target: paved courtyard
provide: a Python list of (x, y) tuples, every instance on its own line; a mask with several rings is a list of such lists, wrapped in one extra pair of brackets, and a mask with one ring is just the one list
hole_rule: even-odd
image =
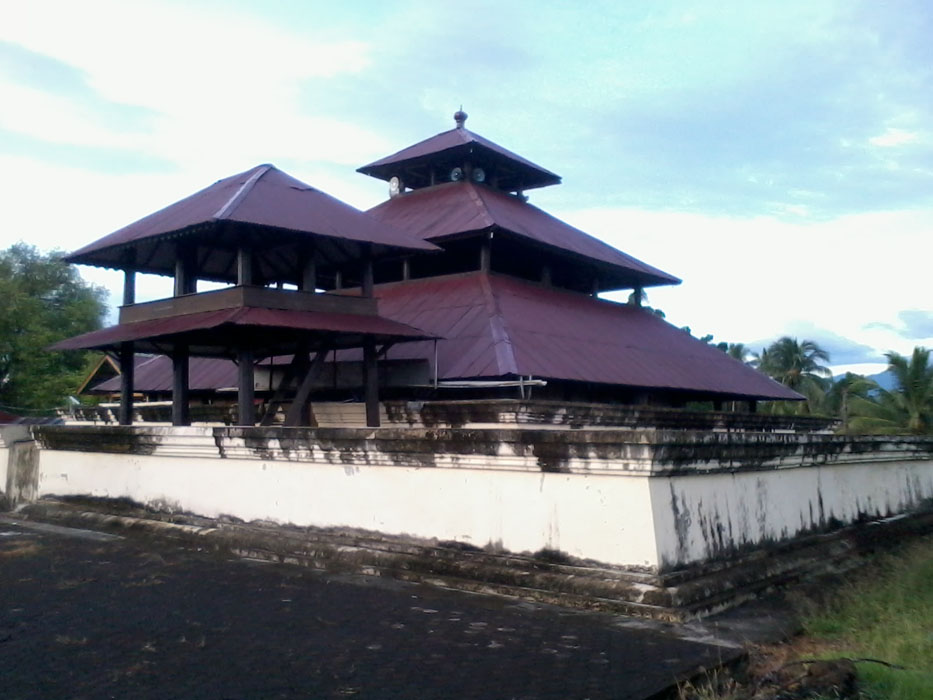
[(343, 577), (176, 547), (166, 540), (129, 538), (0, 518), (0, 695), (7, 700), (43, 698), (536, 698), (649, 698), (700, 665), (712, 666), (732, 651), (647, 630), (622, 628), (607, 616), (578, 613), (496, 597), (480, 596), (369, 577)]

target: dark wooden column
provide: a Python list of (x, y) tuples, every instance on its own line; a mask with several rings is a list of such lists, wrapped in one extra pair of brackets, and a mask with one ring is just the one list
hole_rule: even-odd
[(374, 277), (373, 262), (371, 252), (371, 247), (367, 245), (364, 250), (364, 255), (362, 264), (361, 285), (361, 295), (366, 298), (372, 298), (374, 290)]
[(363, 348), (363, 374), (366, 420), (366, 426), (371, 427), (380, 427), (380, 421), (378, 379), (378, 359), (375, 342), (372, 338), (365, 338)]
[(480, 270), (483, 272), (489, 272), (491, 267), (491, 241), (488, 235), (482, 240), (480, 250)]
[(237, 284), (242, 286), (245, 285), (252, 285), (254, 282), (254, 264), (252, 251), (246, 245), (241, 245), (237, 250)]
[(255, 409), (254, 396), (255, 392), (254, 383), (254, 359), (252, 350), (242, 348), (238, 348), (238, 426), (255, 426)]
[(132, 342), (125, 342), (120, 344), (119, 357), (121, 376), (121, 394), (118, 419), (120, 425), (132, 425), (133, 411), (134, 377), (134, 346)]
[(172, 416), (172, 425), (177, 426), (185, 426), (190, 424), (189, 393), (189, 351), (187, 345), (177, 345), (172, 353), (173, 371)]
[(197, 279), (194, 261), (194, 248), (190, 245), (186, 243), (178, 243), (176, 246), (176, 251), (174, 283), (174, 296), (180, 296), (195, 293), (197, 286)]
[(124, 271), (123, 306), (131, 305), (135, 303), (136, 279), (136, 270), (132, 268), (126, 268)]
[(314, 293), (317, 287), (317, 283), (316, 264), (309, 251), (308, 256), (304, 261), (302, 267), (302, 275), (299, 290)]

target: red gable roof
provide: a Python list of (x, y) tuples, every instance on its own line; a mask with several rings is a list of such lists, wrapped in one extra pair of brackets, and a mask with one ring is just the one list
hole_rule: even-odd
[[(801, 399), (798, 394), (717, 349), (698, 340), (644, 309), (533, 284), (504, 276), (476, 273), (377, 286), (381, 314), (438, 336), (438, 374), (441, 379), (485, 378), (520, 375), (647, 388), (670, 389), (756, 399)], [(412, 343), (390, 349), (388, 356), (393, 359), (433, 357), (433, 343)]]
[[(134, 245), (196, 232), (225, 223), (263, 227), (306, 239), (321, 237), (343, 243), (372, 244), (374, 254), (379, 255), (392, 251), (435, 250), (434, 246), (380, 222), (344, 203), (292, 177), (270, 165), (260, 165), (242, 173), (225, 178), (198, 192), (137, 221), (66, 256), (67, 262), (120, 268), (124, 251)], [(171, 246), (162, 246), (139, 258), (136, 264), (140, 271), (171, 275), (174, 271), (175, 253)], [(211, 270), (210, 260), (205, 265), (214, 277), (221, 278), (225, 276), (219, 269)], [(231, 261), (225, 261), (226, 277), (234, 278)]]
[(463, 181), (413, 191), (387, 200), (368, 211), (377, 219), (426, 240), (438, 241), (448, 236), (497, 227), (542, 245), (570, 252), (588, 259), (614, 267), (625, 277), (634, 277), (642, 287), (680, 283), (679, 279), (638, 260), (518, 198), (485, 186)]

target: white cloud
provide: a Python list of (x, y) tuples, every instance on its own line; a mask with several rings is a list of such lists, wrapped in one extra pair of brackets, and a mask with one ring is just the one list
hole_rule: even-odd
[(869, 139), (869, 143), (878, 147), (888, 148), (895, 147), (917, 142), (920, 136), (915, 132), (896, 128), (887, 128), (884, 133)]
[(594, 209), (562, 212), (562, 218), (638, 258), (684, 279), (681, 286), (648, 289), (651, 304), (664, 310), (672, 324), (690, 326), (697, 334), (713, 333), (719, 341), (744, 342), (792, 333), (803, 321), (882, 351), (909, 352), (915, 344), (889, 329), (864, 327), (869, 321), (896, 323), (899, 310), (932, 303), (927, 288), (927, 241), (933, 240), (933, 222), (927, 212), (887, 212), (853, 215), (822, 223), (794, 223), (763, 217), (745, 219), (623, 209)]

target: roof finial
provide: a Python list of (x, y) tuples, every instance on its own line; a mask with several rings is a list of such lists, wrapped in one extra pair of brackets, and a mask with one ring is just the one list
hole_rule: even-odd
[(467, 113), (464, 112), (461, 105), (459, 110), (454, 114), (454, 119), (456, 123), (456, 129), (464, 129), (464, 123), (468, 117)]

